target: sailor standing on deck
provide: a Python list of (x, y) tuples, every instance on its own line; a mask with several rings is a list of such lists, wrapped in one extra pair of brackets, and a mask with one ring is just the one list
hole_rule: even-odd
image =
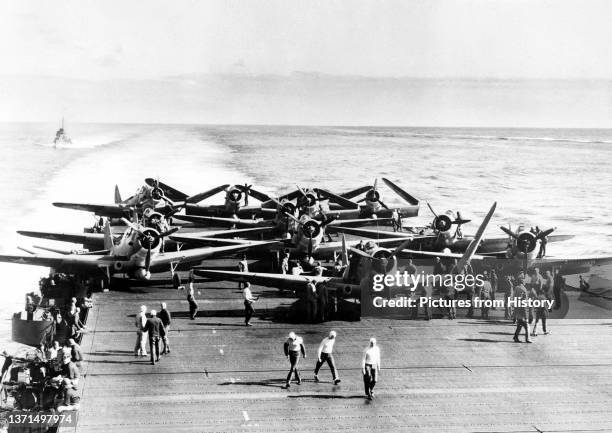
[(147, 319), (146, 324), (144, 328), (148, 333), (149, 344), (150, 348), (151, 364), (153, 365), (160, 360), (159, 342), (161, 336), (162, 338), (165, 334), (164, 328), (161, 320), (157, 317), (157, 313), (154, 309), (150, 311), (151, 317)]
[(301, 381), (297, 367), (301, 353), (305, 360), (306, 356), (305, 350), (302, 338), (297, 336), (294, 332), (289, 332), (288, 338), (284, 344), (284, 351), (285, 355), (290, 362), (290, 369), (286, 379), (286, 388), (289, 388), (292, 375), (294, 374), (298, 385), (301, 385)]
[(189, 304), (189, 315), (191, 320), (195, 320), (198, 310), (198, 305), (195, 299), (194, 292), (193, 281), (189, 281), (189, 288), (188, 293), (187, 300)]
[[(518, 343), (520, 342), (519, 337), (520, 332), (523, 327), (525, 330), (525, 343), (531, 343), (529, 336), (529, 325), (528, 321), (529, 313), (529, 307), (526, 305), (517, 305), (515, 309), (516, 328), (513, 340)], [(518, 298), (519, 301), (528, 301), (528, 296), (527, 291), (523, 283), (525, 279), (519, 278), (519, 284), (515, 288), (515, 300)]]
[(342, 381), (338, 378), (337, 371), (332, 353), (333, 349), (336, 339), (336, 332), (332, 330), (329, 334), (329, 336), (323, 339), (320, 344), (317, 353), (317, 361), (314, 372), (314, 380), (319, 383), (318, 373), (322, 365), (326, 362), (329, 366), (331, 371), (334, 384), (335, 386)]
[(364, 351), (362, 362), (362, 371), (365, 391), (365, 395), (370, 401), (373, 397), (373, 389), (377, 381), (377, 379), (380, 374), (380, 351), (375, 338), (371, 338), (368, 346)]
[(251, 291), (251, 286), (249, 282), (246, 282), (243, 290), (243, 294), (245, 310), (245, 326), (252, 326), (250, 321), (254, 313), (254, 309), (252, 305), (254, 301), (255, 303), (260, 297), (254, 298)]
[(161, 309), (158, 316), (161, 321), (164, 328), (164, 334), (162, 337), (163, 347), (162, 354), (170, 353), (170, 349), (168, 337), (170, 324), (171, 324), (171, 313), (167, 310), (167, 306), (166, 302), (161, 302)]
[(140, 308), (140, 312), (136, 316), (135, 320), (135, 324), (137, 331), (137, 338), (134, 350), (134, 356), (147, 356), (146, 348), (145, 344), (146, 334), (144, 327), (146, 323), (146, 312), (147, 308), (144, 304)]
[(391, 221), (392, 227), (394, 232), (398, 231), (398, 223), (399, 215), (397, 209), (393, 209), (391, 217)]
[[(248, 263), (246, 255), (242, 255), (242, 259), (238, 264), (238, 268), (239, 272), (248, 272)], [(238, 289), (242, 289), (243, 287), (243, 283), (246, 287), (246, 283), (241, 282), (240, 280), (238, 283)]]

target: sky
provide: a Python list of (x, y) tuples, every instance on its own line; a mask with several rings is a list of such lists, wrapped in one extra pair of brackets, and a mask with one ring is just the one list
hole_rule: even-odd
[[(150, 80), (153, 93), (159, 93), (169, 77), (183, 81), (175, 86), (177, 92), (190, 83), (199, 82), (207, 76), (275, 76), (278, 83), (270, 90), (282, 96), (286, 77), (294, 81), (296, 73), (316, 73), (318, 77), (330, 76), (327, 86), (339, 77), (382, 78), (387, 80), (386, 92), (393, 92), (394, 86), (408, 78), (457, 80), (540, 80), (561, 79), (584, 80), (612, 80), (612, 56), (607, 55), (612, 34), (609, 18), (612, 14), (612, 1), (467, 0), (395, 1), (326, 0), (320, 1), (150, 1), (16, 1), (0, 1), (0, 54), (3, 58), (0, 87), (9, 105), (0, 114), (0, 120), (22, 119), (29, 114), (17, 110), (31, 94), (27, 88), (32, 77), (60, 77), (67, 93), (87, 80), (99, 94)], [(52, 95), (40, 95), (42, 105), (50, 105)], [(83, 114), (83, 120), (98, 117), (93, 112)], [(224, 99), (237, 97), (230, 87)], [(244, 85), (258, 89), (255, 80)], [(608, 114), (607, 99), (601, 117)], [(361, 85), (354, 82), (354, 91), (359, 92)], [(49, 117), (53, 113), (42, 113), (36, 117)], [(134, 117), (148, 118), (145, 113)], [(187, 109), (179, 104), (177, 110)]]

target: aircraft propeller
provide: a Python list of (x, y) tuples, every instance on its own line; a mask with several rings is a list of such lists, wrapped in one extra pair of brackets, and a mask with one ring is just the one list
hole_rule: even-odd
[(372, 189), (369, 190), (366, 194), (364, 199), (362, 200), (368, 201), (374, 203), (378, 203), (384, 208), (388, 210), (390, 208), (383, 202), (382, 202), (380, 198), (381, 196), (378, 190), (377, 185), (377, 180), (379, 179), (375, 179)]
[(445, 232), (450, 230), (452, 225), (455, 224), (458, 226), (458, 230), (463, 224), (470, 222), (471, 220), (462, 219), (458, 216), (453, 220), (446, 214), (438, 215), (433, 208), (429, 202), (426, 203), (428, 207), (434, 216), (434, 220), (432, 223), (432, 228), (439, 232)]

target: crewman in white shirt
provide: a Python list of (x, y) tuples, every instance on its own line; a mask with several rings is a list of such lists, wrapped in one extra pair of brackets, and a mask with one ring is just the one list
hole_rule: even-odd
[(258, 296), (257, 298), (253, 296), (250, 288), (251, 286), (249, 282), (246, 282), (243, 290), (243, 294), (245, 310), (245, 326), (252, 326), (250, 321), (254, 313), (253, 302), (258, 301)]
[(366, 397), (370, 400), (373, 398), (373, 389), (380, 374), (380, 351), (375, 338), (371, 338), (368, 346), (364, 351), (362, 362), (362, 372), (364, 380), (364, 384)]
[(318, 373), (322, 365), (326, 362), (329, 366), (331, 371), (334, 384), (335, 386), (342, 381), (337, 377), (337, 371), (332, 353), (334, 345), (336, 341), (336, 332), (332, 330), (327, 337), (322, 340), (318, 348), (317, 355), (317, 361), (314, 372), (314, 380), (319, 383)]
[(135, 322), (135, 326), (137, 330), (137, 338), (134, 350), (134, 356), (147, 356), (146, 345), (145, 345), (147, 338), (148, 333), (144, 331), (144, 327), (147, 319), (146, 314), (147, 308), (144, 304), (140, 308), (140, 312), (136, 315)]
[(289, 332), (288, 338), (284, 344), (284, 352), (291, 365), (286, 380), (286, 388), (290, 388), (290, 381), (293, 374), (294, 374), (298, 385), (300, 385), (301, 381), (297, 367), (300, 357), (300, 353), (305, 359), (306, 357), (305, 349), (303, 343), (303, 339), (295, 334), (294, 332)]

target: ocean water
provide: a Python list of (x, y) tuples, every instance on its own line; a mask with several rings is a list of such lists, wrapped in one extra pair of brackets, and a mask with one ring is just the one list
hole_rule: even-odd
[[(126, 197), (135, 191), (146, 177), (155, 177), (191, 195), (223, 183), (249, 183), (264, 192), (279, 195), (299, 186), (320, 186), (339, 192), (374, 182), (376, 178), (387, 177), (423, 201), (420, 216), (415, 219), (415, 225), (429, 223), (432, 217), (424, 202), (428, 201), (439, 213), (451, 208), (476, 221), (464, 227), (464, 233), (473, 232), (492, 203), (499, 202), (486, 236), (504, 236), (497, 226), (522, 223), (543, 228), (556, 227), (559, 234), (575, 234), (576, 238), (563, 243), (549, 245), (549, 254), (563, 257), (612, 255), (612, 204), (608, 198), (612, 180), (612, 130), (345, 127), (275, 126), (228, 126), (105, 124), (66, 124), (74, 144), (66, 148), (53, 149), (52, 142), (57, 124), (0, 124), (0, 248), (0, 253), (17, 252), (16, 246), (54, 243), (19, 237), (15, 229), (39, 229), (59, 231), (80, 231), (94, 222), (91, 214), (52, 207), (52, 201), (112, 203), (115, 183)], [(0, 264), (0, 346), (10, 338), (10, 315), (23, 307), (24, 293), (36, 289), (38, 279), (48, 272), (44, 268)], [(401, 206), (401, 200), (379, 180), (383, 201)], [(220, 194), (202, 203), (221, 203)]]

